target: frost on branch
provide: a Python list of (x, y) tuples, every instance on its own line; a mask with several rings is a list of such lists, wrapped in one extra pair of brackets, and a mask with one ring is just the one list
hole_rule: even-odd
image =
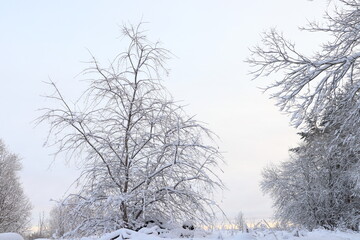
[(330, 37), (330, 41), (323, 44), (320, 50), (312, 56), (305, 56), (296, 49), (295, 44), (289, 41), (281, 34), (274, 30), (269, 31), (263, 35), (263, 44), (252, 49), (252, 55), (247, 61), (253, 68), (252, 75), (256, 78), (263, 76), (266, 77), (279, 73), (278, 79), (267, 87), (266, 90), (271, 90), (271, 96), (276, 99), (278, 104), (283, 111), (291, 113), (292, 117), (292, 122), (295, 126), (299, 126), (311, 115), (321, 116), (325, 107), (329, 102), (329, 98), (334, 98), (345, 85), (351, 86), (348, 97), (345, 101), (351, 99), (360, 87), (359, 78), (360, 74), (359, 61), (360, 53), (359, 49), (360, 33), (360, 27), (359, 23), (360, 13), (358, 1), (345, 0), (341, 1), (344, 7), (340, 10), (336, 10), (334, 14), (327, 14), (326, 20), (326, 24), (322, 25), (315, 23), (310, 23), (308, 27), (302, 29), (314, 32), (326, 32)]
[(218, 166), (222, 161), (222, 157), (213, 140), (214, 134), (203, 124), (185, 113), (183, 107), (177, 104), (161, 83), (162, 76), (168, 73), (164, 65), (170, 54), (167, 50), (160, 47), (158, 43), (150, 43), (139, 27), (124, 27), (124, 36), (130, 41), (127, 50), (117, 56), (109, 67), (104, 68), (93, 58), (92, 66), (84, 71), (90, 75), (89, 86), (80, 99), (83, 105), (70, 106), (53, 82), (49, 83), (55, 91), (50, 97), (59, 103), (59, 108), (45, 109), (39, 121), (50, 123), (49, 145), (59, 146), (59, 153), (64, 151), (68, 155), (82, 160), (82, 172), (78, 182), (80, 186), (78, 192), (68, 196), (63, 203), (70, 205), (69, 221), (73, 221), (74, 229), (67, 235), (89, 235), (113, 231), (122, 227), (137, 229), (143, 226), (146, 219), (180, 222), (193, 218), (197, 223), (205, 224), (213, 219), (212, 210), (216, 206), (211, 199), (214, 189), (224, 187), (216, 174)]

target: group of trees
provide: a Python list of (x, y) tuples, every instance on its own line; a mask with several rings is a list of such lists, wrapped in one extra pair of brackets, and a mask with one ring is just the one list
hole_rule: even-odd
[(328, 229), (343, 228), (359, 230), (360, 210), (360, 187), (359, 183), (360, 157), (360, 67), (359, 63), (360, 53), (360, 2), (356, 0), (338, 0), (342, 7), (336, 8), (335, 13), (327, 13), (325, 24), (311, 23), (303, 29), (313, 32), (324, 32), (329, 34), (330, 40), (322, 45), (321, 49), (313, 56), (306, 56), (302, 54), (295, 48), (295, 44), (287, 40), (277, 30), (272, 30), (264, 35), (263, 45), (253, 49), (252, 56), (248, 61), (255, 69), (253, 73), (254, 77), (267, 76), (277, 73), (280, 78), (266, 89), (277, 99), (280, 109), (291, 114), (293, 124), (301, 129), (302, 143), (297, 147), (290, 150), (290, 159), (277, 166), (267, 167), (264, 171), (261, 186), (264, 192), (270, 194), (274, 200), (277, 216), (280, 220), (309, 228), (324, 227)]
[(33, 232), (28, 233), (27, 238), (31, 240), (33, 239), (58, 238), (62, 236), (67, 232), (71, 231), (73, 229), (71, 224), (74, 224), (68, 221), (70, 215), (69, 212), (69, 207), (64, 206), (57, 202), (53, 207), (46, 218), (45, 212), (40, 213), (38, 218), (38, 222)]
[(213, 139), (215, 136), (205, 125), (186, 113), (181, 105), (177, 104), (162, 84), (162, 78), (168, 74), (164, 63), (170, 56), (169, 51), (149, 41), (141, 30), (140, 26), (123, 27), (123, 33), (129, 44), (125, 52), (118, 54), (109, 67), (102, 67), (94, 57), (91, 67), (84, 71), (90, 79), (88, 87), (74, 106), (65, 99), (55, 83), (49, 82), (55, 93), (47, 97), (58, 103), (58, 108), (45, 108), (39, 122), (49, 122), (50, 128), (48, 144), (57, 146), (59, 152), (80, 163), (82, 171), (77, 183), (77, 191), (67, 195), (60, 205), (54, 211), (58, 217), (55, 221), (66, 221), (66, 224), (58, 224), (63, 229), (58, 229), (57, 235), (80, 236), (96, 234), (112, 231), (121, 228), (138, 229), (145, 226), (149, 221), (164, 222), (182, 222), (190, 219), (199, 224), (207, 224), (213, 220), (213, 210), (217, 207), (212, 198), (213, 190), (224, 187), (217, 175), (222, 156)]
[[(214, 210), (217, 206), (212, 199), (213, 192), (224, 187), (217, 175), (222, 157), (214, 141), (214, 135), (205, 125), (186, 113), (181, 105), (175, 102), (162, 83), (162, 78), (168, 74), (164, 63), (170, 56), (169, 51), (148, 40), (140, 26), (123, 27), (124, 36), (129, 42), (127, 50), (117, 55), (109, 67), (102, 67), (94, 57), (90, 67), (84, 71), (89, 77), (88, 87), (72, 106), (53, 81), (49, 84), (55, 92), (47, 97), (56, 102), (58, 107), (44, 109), (38, 123), (47, 122), (50, 128), (47, 144), (58, 148), (57, 153), (79, 163), (82, 171), (77, 181), (76, 191), (69, 194), (52, 210), (47, 230), (58, 236), (80, 236), (100, 234), (124, 227), (136, 230), (144, 227), (149, 223), (181, 222), (189, 219), (199, 224), (208, 224), (213, 218)], [(278, 165), (265, 168), (261, 185), (262, 190), (273, 197), (277, 217), (284, 223), (289, 223), (309, 228), (324, 227), (328, 229), (343, 228), (359, 230), (360, 212), (360, 97), (360, 22), (360, 2), (356, 0), (337, 0), (343, 6), (326, 15), (325, 24), (311, 23), (304, 29), (313, 32), (324, 32), (329, 34), (330, 40), (322, 45), (320, 50), (312, 56), (306, 56), (298, 51), (292, 43), (274, 29), (264, 34), (262, 46), (253, 49), (252, 56), (248, 61), (255, 69), (252, 74), (256, 78), (277, 73), (280, 78), (267, 88), (278, 102), (281, 109), (291, 115), (293, 125), (301, 129), (302, 144), (290, 150), (290, 159)], [(21, 188), (17, 174), (21, 167), (17, 156), (8, 152), (0, 140), (0, 231), (21, 231), (25, 229), (31, 207)], [(239, 225), (243, 221), (239, 215)]]
[(18, 156), (12, 153), (7, 150), (5, 145), (0, 138), (0, 232), (23, 232), (27, 230), (29, 226), (30, 221), (31, 209), (31, 205), (28, 199), (25, 195), (20, 182), (19, 178), (18, 173), (21, 169), (21, 165), (20, 160)]

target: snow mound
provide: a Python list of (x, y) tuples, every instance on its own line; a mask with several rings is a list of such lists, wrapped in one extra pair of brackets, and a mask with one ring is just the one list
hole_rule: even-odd
[(264, 230), (254, 230), (249, 233), (239, 233), (229, 237), (225, 237), (222, 239), (231, 240), (276, 240), (274, 239), (281, 240), (360, 240), (360, 233), (351, 231), (334, 231), (322, 230), (322, 229), (310, 231), (302, 230), (289, 231), (271, 230), (266, 229)]
[(122, 239), (134, 239), (153, 240), (157, 240), (160, 238), (157, 236), (155, 236), (151, 234), (141, 233), (126, 229), (122, 229), (118, 230), (108, 234), (106, 234), (98, 240), (109, 240), (113, 239), (113, 240), (117, 239), (121, 240)]
[(0, 233), (0, 240), (24, 240), (24, 238), (20, 235), (16, 233)]
[(213, 232), (212, 234), (200, 236), (179, 236), (178, 234), (174, 233), (168, 235), (158, 234), (157, 230), (154, 226), (153, 228), (146, 228), (138, 232), (126, 229), (121, 229), (111, 233), (103, 235), (102, 238), (90, 239), (85, 238), (81, 240), (120, 240), (124, 239), (133, 240), (200, 240), (273, 240), (360, 240), (360, 232), (355, 232), (330, 231), (324, 230), (315, 230), (311, 232), (304, 230), (288, 231), (266, 230), (254, 230), (249, 233), (218, 231)]

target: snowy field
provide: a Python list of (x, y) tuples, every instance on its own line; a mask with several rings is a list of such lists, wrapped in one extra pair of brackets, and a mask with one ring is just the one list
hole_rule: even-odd
[[(260, 240), (360, 240), (360, 233), (348, 231), (349, 232), (320, 230), (315, 230), (311, 232), (303, 230), (285, 231), (275, 231), (267, 229), (263, 230), (252, 230), (248, 233), (244, 233), (237, 231), (216, 231), (204, 237), (202, 232), (195, 232), (192, 236), (182, 237), (160, 237), (155, 233), (151, 234), (151, 228), (147, 233), (143, 232), (136, 232), (125, 229), (122, 229), (117, 231), (107, 234), (99, 238), (94, 237), (92, 238), (83, 238), (80, 240), (121, 240), (125, 239), (138, 240), (191, 240)], [(11, 239), (4, 239), (0, 237), (0, 240), (13, 240)], [(40, 239), (44, 240), (48, 239)]]

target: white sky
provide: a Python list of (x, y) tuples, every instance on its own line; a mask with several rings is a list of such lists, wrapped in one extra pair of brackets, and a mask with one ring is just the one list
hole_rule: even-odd
[(35, 225), (40, 211), (47, 212), (53, 204), (49, 199), (59, 199), (77, 175), (73, 165), (65, 166), (63, 159), (57, 159), (51, 167), (53, 149), (43, 148), (47, 130), (45, 125), (35, 128), (33, 121), (40, 114), (35, 110), (49, 105), (41, 96), (50, 90), (43, 82), (50, 78), (55, 81), (66, 97), (75, 99), (81, 91), (80, 77), (75, 76), (88, 66), (82, 62), (90, 60), (88, 48), (104, 65), (126, 47), (120, 40), (120, 25), (128, 22), (136, 24), (141, 20), (148, 22), (149, 39), (163, 41), (163, 46), (172, 51), (177, 57), (169, 61), (170, 76), (165, 83), (177, 101), (182, 100), (190, 114), (197, 114), (197, 119), (208, 123), (210, 128), (221, 137), (220, 145), (225, 154), (227, 164), (223, 178), (228, 190), (218, 196), (225, 211), (231, 219), (241, 210), (248, 219), (270, 218), (272, 214), (270, 199), (259, 191), (260, 172), (270, 162), (277, 163), (287, 159), (289, 147), (295, 146), (298, 140), (295, 130), (289, 126), (289, 118), (278, 111), (266, 94), (262, 94), (257, 87), (266, 85), (272, 79), (252, 81), (248, 74), (249, 68), (244, 61), (249, 55), (249, 48), (259, 42), (261, 32), (272, 27), (282, 30), (289, 38), (297, 42), (297, 46), (305, 51), (310, 52), (318, 46), (318, 36), (299, 32), (297, 27), (306, 24), (307, 20), (320, 19), (327, 8), (327, 0), (226, 0), (168, 1), (164, 0), (106, 1), (85, 0), (81, 1), (26, 1), (15, 0), (2, 2), (0, 9), (0, 136), (11, 150), (21, 156), (24, 167), (21, 174), (23, 185), (34, 206), (33, 215)]

